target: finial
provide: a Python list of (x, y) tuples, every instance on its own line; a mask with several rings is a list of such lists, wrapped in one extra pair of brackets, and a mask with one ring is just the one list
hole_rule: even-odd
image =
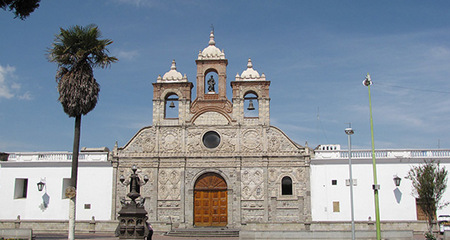
[(214, 35), (214, 31), (211, 31), (210, 36), (209, 46), (210, 45), (215, 45)]
[(250, 68), (252, 68), (252, 62), (250, 57), (248, 60), (248, 62), (247, 67)]
[(171, 70), (176, 70), (176, 63), (174, 59), (172, 62)]

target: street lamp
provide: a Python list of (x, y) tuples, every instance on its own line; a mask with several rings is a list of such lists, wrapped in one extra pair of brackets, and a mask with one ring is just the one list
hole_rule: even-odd
[(379, 205), (379, 199), (378, 192), (380, 188), (380, 186), (377, 182), (376, 162), (375, 155), (374, 137), (373, 126), (372, 109), (371, 98), (370, 87), (372, 84), (371, 78), (369, 74), (368, 73), (366, 77), (363, 81), (363, 85), (368, 87), (369, 100), (370, 118), (371, 135), (372, 151), (373, 174), (374, 183), (373, 186), (375, 202), (375, 206), (376, 228), (376, 232), (377, 240), (381, 240), (380, 218)]
[(354, 213), (353, 194), (353, 183), (352, 170), (351, 151), (351, 135), (355, 134), (354, 133), (353, 129), (350, 127), (345, 129), (345, 132), (348, 136), (348, 148), (349, 168), (349, 174), (350, 188), (350, 192), (351, 212), (351, 216), (352, 236), (352, 240), (355, 240), (355, 230)]
[[(147, 218), (147, 212), (144, 207), (145, 198), (140, 195), (140, 191), (141, 187), (149, 181), (149, 177), (145, 174), (142, 178), (137, 171), (138, 169), (136, 165), (133, 165), (131, 169), (132, 173), (126, 178), (123, 174), (119, 178), (122, 185), (126, 186), (130, 185), (130, 192), (126, 196), (132, 200), (128, 201), (124, 198), (121, 200), (122, 208), (119, 212), (118, 221), (119, 219), (119, 224), (116, 229), (119, 239), (130, 239), (128, 240), (144, 239), (148, 234), (149, 230), (146, 225)], [(141, 201), (136, 201), (139, 197)]]

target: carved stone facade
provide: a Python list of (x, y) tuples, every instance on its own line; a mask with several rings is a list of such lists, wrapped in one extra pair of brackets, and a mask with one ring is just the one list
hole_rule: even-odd
[[(215, 46), (214, 34), (211, 33), (209, 46), (200, 52), (197, 61), (197, 98), (191, 102), (191, 91), (193, 84), (187, 81), (187, 77), (176, 71), (175, 61), (172, 62), (172, 69), (154, 82), (153, 109), (153, 125), (143, 128), (123, 147), (115, 147), (112, 153), (115, 170), (115, 199), (116, 213), (120, 208), (120, 201), (128, 191), (118, 181), (120, 175), (128, 175), (132, 165), (136, 165), (141, 173), (149, 176), (149, 181), (140, 194), (146, 199), (145, 206), (149, 214), (149, 222), (165, 224), (175, 224), (179, 227), (190, 228), (196, 226), (226, 226), (232, 228), (244, 228), (248, 223), (257, 224), (298, 224), (300, 229), (304, 229), (311, 221), (310, 182), (309, 177), (311, 152), (309, 148), (298, 145), (279, 129), (270, 125), (269, 81), (255, 70), (250, 59), (246, 69), (231, 82), (234, 97), (230, 102), (226, 97), (226, 67), (228, 63), (224, 53)], [(209, 186), (205, 180), (201, 187), (196, 185), (198, 179), (207, 175), (214, 176), (215, 181), (220, 181), (221, 187)], [(216, 215), (216, 210), (208, 211), (208, 201), (226, 211)], [(256, 105), (255, 114), (248, 117), (248, 104)], [(217, 86), (205, 86), (211, 76), (215, 77)], [(175, 111), (176, 117), (168, 116), (170, 111)]]

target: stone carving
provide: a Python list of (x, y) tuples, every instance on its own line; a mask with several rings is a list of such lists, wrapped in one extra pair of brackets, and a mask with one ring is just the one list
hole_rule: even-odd
[(187, 135), (187, 151), (190, 152), (199, 152), (201, 149), (201, 139), (202, 131), (200, 130), (188, 130)]
[(264, 183), (263, 170), (259, 168), (251, 168), (247, 169), (243, 169), (241, 173), (241, 182), (242, 196), (242, 200), (259, 200), (263, 198), (264, 194)]
[(269, 152), (274, 152), (278, 151), (278, 150), (280, 147), (280, 142), (278, 138), (274, 136), (272, 136), (269, 140), (268, 144), (268, 148)]
[(181, 146), (180, 135), (181, 129), (177, 128), (164, 128), (162, 129), (161, 130), (161, 145), (160, 147), (163, 152), (180, 152), (181, 150)]
[(178, 201), (158, 201), (158, 208), (179, 208), (180, 206), (180, 202)]
[(181, 213), (179, 209), (159, 209), (158, 212), (158, 220), (160, 221), (169, 223), (174, 222), (179, 222), (180, 220)]
[(279, 173), (275, 170), (277, 169), (271, 168), (269, 171), (269, 180), (270, 182), (274, 182), (277, 180)]
[[(187, 151), (192, 153), (205, 151), (202, 141), (202, 136), (206, 129), (189, 129), (187, 135)], [(209, 149), (209, 151), (213, 150), (219, 152), (234, 152), (236, 147), (235, 139), (236, 137), (236, 132), (233, 130), (217, 130), (221, 137), (221, 144), (217, 148), (213, 149)]]
[(271, 152), (276, 152), (285, 151), (283, 152), (290, 151), (299, 151), (298, 147), (293, 144), (281, 131), (275, 128), (271, 127), (272, 128), (267, 129), (267, 136), (269, 140), (268, 145), (268, 150)]
[(181, 183), (180, 178), (180, 170), (170, 170), (161, 169), (159, 170), (158, 185), (158, 200), (180, 200)]
[(252, 129), (245, 131), (243, 134), (242, 141), (243, 147), (243, 151), (248, 151), (253, 152), (258, 151), (262, 151), (261, 142), (261, 137), (258, 131), (254, 129)]
[(242, 201), (242, 208), (247, 209), (264, 209), (264, 202), (262, 201)]
[(141, 131), (138, 136), (136, 136), (125, 150), (125, 151), (130, 152), (153, 152), (155, 148), (156, 142), (156, 132), (154, 128), (148, 128)]
[(234, 152), (236, 143), (235, 145), (236, 134), (235, 130), (225, 130), (221, 132), (223, 144), (222, 143), (220, 151), (223, 152)]
[(297, 180), (301, 182), (303, 178), (304, 180), (305, 178), (305, 169), (302, 167), (298, 167), (300, 168), (296, 168), (295, 171), (295, 175), (297, 179)]
[(263, 222), (264, 216), (264, 210), (256, 209), (243, 209), (242, 212), (242, 221), (245, 222), (259, 222), (257, 223)]

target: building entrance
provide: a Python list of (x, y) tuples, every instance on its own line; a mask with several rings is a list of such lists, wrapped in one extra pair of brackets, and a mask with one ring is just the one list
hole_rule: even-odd
[(213, 173), (206, 173), (199, 177), (195, 184), (194, 191), (194, 226), (227, 226), (227, 185), (225, 181), (219, 174)]

